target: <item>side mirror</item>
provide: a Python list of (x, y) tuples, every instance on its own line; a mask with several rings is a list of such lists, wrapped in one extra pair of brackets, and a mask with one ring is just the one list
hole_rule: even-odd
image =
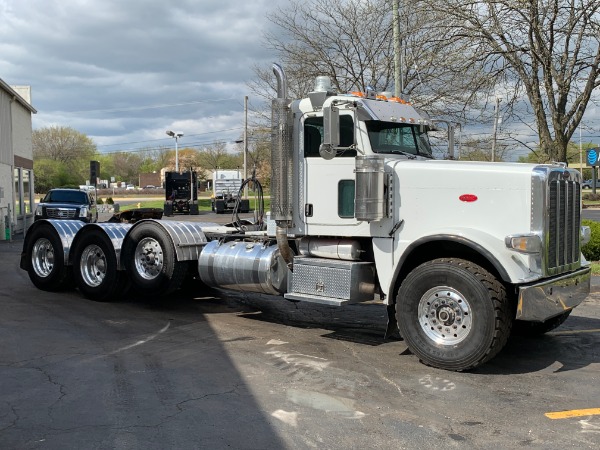
[(323, 142), (318, 150), (320, 154), (324, 159), (329, 160), (336, 156), (336, 148), (340, 146), (339, 117), (339, 108), (333, 106), (323, 107), (323, 117), (324, 135)]

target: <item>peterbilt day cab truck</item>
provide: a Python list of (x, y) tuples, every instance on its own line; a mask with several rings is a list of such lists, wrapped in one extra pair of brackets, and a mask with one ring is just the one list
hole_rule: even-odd
[(379, 299), (388, 311), (388, 334), (398, 331), (412, 352), (428, 365), (449, 370), (469, 370), (495, 357), (515, 329), (531, 333), (542, 333), (559, 326), (590, 291), (590, 268), (579, 250), (590, 229), (581, 228), (581, 174), (560, 164), (544, 165), (433, 160), (428, 135), (434, 124), (407, 102), (370, 93), (335, 94), (322, 78), (307, 99), (288, 100), (287, 81), (282, 67), (273, 65), (279, 92), (272, 105), (272, 150), (271, 219), (269, 226), (231, 227), (183, 221), (143, 220), (132, 225), (44, 220), (35, 222), (25, 237), (21, 265), (39, 289), (57, 290), (74, 283), (85, 297), (104, 301), (114, 298), (128, 279), (137, 292), (152, 295), (174, 291), (189, 274), (212, 287), (273, 295), (273, 302), (286, 300), (337, 306)]

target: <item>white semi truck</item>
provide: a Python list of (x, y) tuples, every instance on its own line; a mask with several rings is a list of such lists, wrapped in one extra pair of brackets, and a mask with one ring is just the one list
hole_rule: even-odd
[(468, 370), (484, 363), (499, 353), (514, 329), (539, 334), (559, 326), (590, 291), (590, 268), (579, 250), (590, 231), (581, 225), (581, 174), (560, 164), (537, 165), (533, 164), (468, 162), (433, 160), (428, 135), (433, 123), (402, 100), (368, 93), (334, 94), (322, 78), (308, 98), (293, 101), (287, 98), (287, 81), (282, 67), (274, 65), (279, 90), (272, 107), (272, 145), (271, 216), (277, 226), (230, 227), (183, 221), (143, 220), (133, 224), (108, 223), (86, 224), (77, 221), (43, 220), (33, 223), (25, 237), (21, 263), (38, 289), (57, 290), (74, 283), (85, 297), (104, 301), (114, 298), (127, 280), (137, 291), (153, 295), (175, 291), (186, 276), (195, 275), (205, 286), (273, 295), (274, 302), (287, 300), (337, 306), (380, 299), (388, 313), (388, 334), (398, 330), (412, 352), (428, 365), (449, 370)]

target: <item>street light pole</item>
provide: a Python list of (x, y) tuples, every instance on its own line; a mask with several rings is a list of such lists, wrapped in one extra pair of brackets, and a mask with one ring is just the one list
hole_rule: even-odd
[(167, 135), (175, 138), (175, 170), (178, 174), (179, 173), (178, 152), (178, 138), (182, 137), (185, 135), (183, 133), (179, 132), (174, 132), (170, 130), (167, 130), (166, 133)]

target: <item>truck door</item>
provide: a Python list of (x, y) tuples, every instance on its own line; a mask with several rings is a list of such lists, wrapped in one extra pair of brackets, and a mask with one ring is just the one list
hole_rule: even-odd
[[(356, 150), (350, 150), (340, 151), (335, 158), (328, 160), (323, 159), (319, 153), (319, 147), (323, 140), (323, 117), (306, 117), (303, 124), (304, 136), (304, 216), (308, 233), (335, 234), (342, 234), (342, 228), (346, 226), (354, 226), (358, 224), (354, 217), (355, 177), (354, 173)], [(340, 146), (345, 147), (351, 146), (354, 141), (353, 135), (354, 131), (352, 115), (340, 115)]]

